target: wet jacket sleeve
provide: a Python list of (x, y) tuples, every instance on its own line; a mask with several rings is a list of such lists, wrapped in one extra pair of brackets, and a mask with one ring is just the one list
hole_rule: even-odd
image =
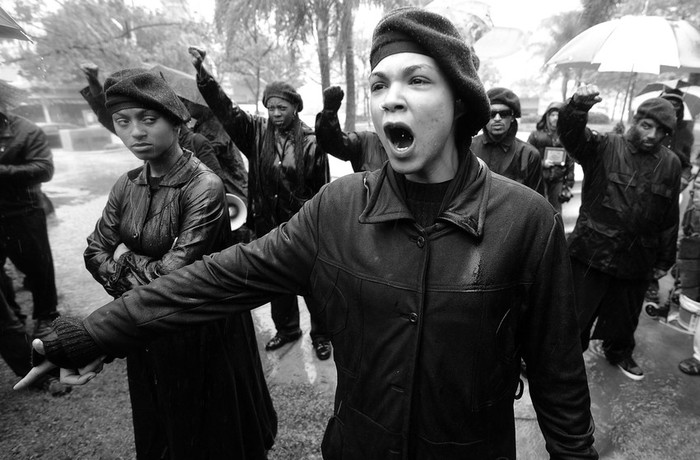
[(86, 267), (96, 281), (102, 285), (106, 292), (114, 297), (119, 296), (134, 286), (134, 281), (125, 276), (124, 255), (118, 261), (113, 258), (114, 251), (121, 242), (119, 226), (121, 221), (122, 200), (124, 196), (124, 190), (128, 181), (127, 176), (123, 174), (112, 188), (109, 195), (108, 200), (101, 217), (98, 221), (92, 234), (87, 237), (87, 247), (83, 254)]
[(557, 127), (561, 142), (568, 153), (579, 163), (583, 165), (597, 161), (599, 155), (602, 150), (600, 146), (603, 136), (599, 136), (586, 127), (588, 116), (588, 110), (579, 107), (570, 100), (561, 110)]
[(336, 112), (331, 110), (323, 110), (317, 114), (315, 125), (317, 141), (323, 151), (343, 161), (350, 161), (354, 172), (375, 170), (381, 168), (388, 158), (376, 133), (371, 131), (347, 132), (342, 131)]
[(679, 228), (679, 196), (681, 189), (681, 168), (680, 161), (674, 161), (677, 171), (675, 184), (672, 191), (671, 200), (671, 205), (666, 211), (660, 233), (660, 240), (659, 249), (654, 267), (655, 268), (667, 271), (675, 264), (677, 253), (677, 243)]
[(558, 214), (553, 219), (547, 243), (536, 273), (529, 297), (530, 308), (525, 314), (523, 357), (527, 365), (529, 390), (538, 421), (546, 442), (546, 447), (552, 459), (599, 458), (593, 446), (594, 425), (590, 411), (590, 399), (584, 362), (580, 345), (577, 318), (576, 318), (571, 270), (561, 218)]
[(119, 357), (142, 346), (161, 335), (225, 317), (238, 311), (250, 310), (286, 293), (308, 294), (309, 290), (309, 279), (318, 249), (318, 209), (323, 196), (323, 189), (286, 223), (251, 243), (235, 245), (155, 280), (150, 284), (137, 287), (118, 299), (93, 312), (85, 321), (86, 328), (94, 339), (107, 354)]
[(171, 249), (158, 260), (150, 257), (132, 252), (126, 253), (124, 262), (132, 273), (140, 280), (141, 284), (147, 284), (158, 278), (186, 265), (211, 252), (215, 242), (220, 240), (219, 236), (223, 230), (222, 223), (227, 223), (227, 219), (222, 219), (222, 215), (225, 211), (225, 204), (223, 183), (217, 178), (210, 174), (201, 174), (198, 181), (191, 181), (182, 192), (179, 205), (182, 210), (181, 219), (179, 223), (179, 234)]
[(257, 155), (257, 145), (261, 130), (263, 126), (259, 119), (248, 114), (226, 95), (216, 80), (202, 67), (197, 74), (197, 83), (201, 94), (231, 139), (251, 163)]
[(97, 116), (98, 121), (107, 129), (114, 134), (115, 130), (112, 118), (105, 106), (105, 97), (104, 92), (94, 96), (91, 94), (89, 87), (85, 87), (80, 92), (80, 93)]

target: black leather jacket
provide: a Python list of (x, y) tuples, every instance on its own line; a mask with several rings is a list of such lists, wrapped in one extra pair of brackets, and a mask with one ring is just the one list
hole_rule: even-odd
[(90, 315), (85, 321), (89, 333), (106, 353), (117, 357), (159, 335), (258, 306), (283, 293), (311, 295), (327, 315), (338, 375), (335, 408), (322, 444), (324, 459), (475, 459), (516, 458), (513, 405), (518, 386), (521, 356), (527, 363), (531, 397), (552, 458), (598, 458), (593, 443), (589, 393), (576, 322), (570, 268), (562, 222), (547, 201), (524, 186), (494, 174), (471, 153), (462, 158), (451, 202), (428, 230), (417, 225), (408, 210), (389, 164), (380, 170), (343, 176), (324, 188), (287, 223), (248, 245), (237, 245), (134, 290)]

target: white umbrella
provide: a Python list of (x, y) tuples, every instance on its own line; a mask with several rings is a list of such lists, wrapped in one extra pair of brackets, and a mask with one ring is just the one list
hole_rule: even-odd
[(523, 31), (515, 28), (502, 27), (494, 26), (490, 13), (490, 6), (487, 2), (476, 0), (434, 0), (425, 5), (425, 9), (446, 16), (458, 29), (467, 43), (473, 46), (478, 56), (483, 59), (488, 58), (494, 59), (510, 55), (522, 49), (525, 43), (525, 35)]
[(561, 67), (583, 68), (605, 72), (648, 73), (655, 74), (672, 71), (687, 72), (700, 72), (700, 32), (684, 20), (673, 21), (659, 16), (625, 16), (623, 17), (595, 25), (578, 35), (561, 48), (546, 64)]

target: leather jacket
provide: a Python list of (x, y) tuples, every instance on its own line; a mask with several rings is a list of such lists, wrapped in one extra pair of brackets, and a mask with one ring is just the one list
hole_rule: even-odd
[(614, 134), (599, 134), (586, 128), (587, 112), (570, 102), (560, 112), (558, 127), (560, 138), (567, 150), (582, 167), (584, 176), (579, 215), (574, 229), (569, 238), (569, 248), (571, 256), (605, 273), (619, 278), (644, 280), (651, 276), (653, 267), (667, 271), (675, 263), (679, 218), (679, 198), (681, 167), (678, 157), (662, 145), (654, 152), (638, 151), (625, 136)]
[(11, 114), (0, 113), (0, 218), (15, 216), (28, 213), (41, 208), (41, 183), (49, 181), (53, 177), (54, 169), (52, 153), (49, 147), (47, 137), (39, 127), (24, 118)]
[[(229, 222), (227, 209), (222, 207), (224, 191), (221, 181), (190, 152), (185, 151), (182, 156), (162, 179), (156, 191), (150, 188), (147, 177), (148, 173), (146, 164), (121, 176), (113, 186), (101, 218), (97, 223), (94, 232), (87, 238), (88, 246), (84, 252), (85, 266), (110, 295), (117, 297), (135, 286), (148, 283), (207, 254), (228, 246), (229, 234), (226, 230)], [(116, 247), (122, 242), (131, 250), (115, 261), (112, 256)]]
[(350, 161), (354, 172), (377, 170), (381, 168), (388, 159), (386, 152), (377, 134), (372, 131), (342, 132), (336, 110), (323, 110), (316, 115), (315, 130), (318, 143), (321, 149), (327, 153), (343, 161)]
[(569, 263), (562, 222), (547, 201), (521, 185), (492, 173), (471, 152), (463, 155), (451, 200), (432, 227), (419, 227), (406, 206), (389, 163), (380, 170), (346, 175), (323, 188), (290, 221), (248, 245), (236, 245), (132, 291), (90, 315), (83, 324), (104, 352), (117, 357), (159, 335), (255, 307), (285, 293), (310, 294), (327, 315), (338, 375), (334, 413), (329, 422), (321, 448), (325, 459), (415, 459), (516, 458), (513, 402), (518, 388), (521, 356), (526, 361), (532, 400), (552, 458), (596, 458), (587, 379), (579, 341)]

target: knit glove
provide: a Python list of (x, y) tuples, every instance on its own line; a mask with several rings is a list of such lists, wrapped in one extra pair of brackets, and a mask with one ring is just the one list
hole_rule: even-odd
[(326, 88), (323, 92), (323, 110), (337, 112), (339, 109), (344, 96), (343, 90), (338, 86), (333, 86)]
[(45, 356), (38, 355), (35, 351), (33, 358), (35, 365), (44, 358), (59, 367), (67, 369), (78, 369), (85, 366), (105, 354), (90, 335), (80, 319), (71, 317), (59, 316), (52, 324), (52, 331), (39, 339), (44, 343)]

